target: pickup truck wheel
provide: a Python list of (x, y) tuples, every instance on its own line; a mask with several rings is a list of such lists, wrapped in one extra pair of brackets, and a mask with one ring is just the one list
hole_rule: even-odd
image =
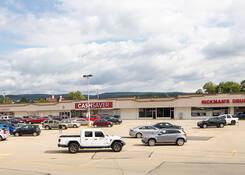
[(35, 131), (33, 134), (33, 136), (37, 136), (38, 135)]
[(108, 127), (112, 127), (112, 125), (108, 125)]
[(68, 148), (70, 153), (77, 153), (79, 149), (79, 145), (76, 143), (70, 143)]
[(32, 124), (32, 122), (27, 122), (30, 124)]
[(95, 129), (97, 126), (98, 125), (94, 125)]
[(151, 146), (155, 146), (156, 142), (154, 139), (150, 139), (148, 142), (148, 145)]
[(49, 126), (45, 126), (45, 129), (50, 130), (51, 128)]
[(184, 139), (178, 139), (176, 142), (177, 145), (180, 146), (184, 145)]
[(17, 132), (13, 135), (17, 136), (21, 135)]
[(220, 123), (222, 124), (219, 124), (219, 127), (222, 128), (224, 127), (224, 124)]
[(137, 133), (136, 136), (136, 138), (141, 138), (142, 136), (142, 134), (141, 133)]
[(231, 122), (231, 125), (235, 125), (236, 123), (235, 119), (234, 121), (233, 119)]
[(207, 124), (203, 124), (203, 128), (207, 128)]
[(62, 126), (63, 131), (64, 129), (68, 129), (67, 128), (66, 126)]
[(122, 144), (119, 142), (115, 142), (114, 144), (113, 142), (112, 149), (114, 152), (120, 152), (122, 149)]
[(78, 128), (78, 126), (77, 125), (73, 125), (73, 128)]

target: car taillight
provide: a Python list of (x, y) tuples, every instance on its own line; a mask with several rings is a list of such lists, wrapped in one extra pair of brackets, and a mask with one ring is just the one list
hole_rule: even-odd
[(185, 134), (184, 132), (184, 136), (187, 136), (186, 132)]
[(5, 129), (3, 133), (6, 134), (6, 133)]

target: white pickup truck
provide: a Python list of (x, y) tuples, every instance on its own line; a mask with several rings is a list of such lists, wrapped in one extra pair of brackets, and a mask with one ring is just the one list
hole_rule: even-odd
[(58, 142), (58, 147), (68, 147), (68, 149), (70, 153), (74, 153), (78, 152), (80, 148), (113, 148), (111, 149), (115, 152), (120, 152), (125, 144), (125, 142), (121, 140), (121, 137), (115, 136), (110, 136), (106, 134), (101, 130), (97, 129), (84, 129), (86, 130), (81, 130), (81, 134), (79, 135), (61, 135), (59, 138)]
[(236, 125), (234, 124), (238, 123), (238, 121), (239, 119), (234, 117), (230, 114), (222, 114), (224, 115), (220, 115), (219, 118), (224, 118), (226, 122), (226, 124), (232, 125)]

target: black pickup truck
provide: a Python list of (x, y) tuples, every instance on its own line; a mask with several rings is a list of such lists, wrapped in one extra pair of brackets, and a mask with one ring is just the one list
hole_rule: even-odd
[(207, 128), (209, 126), (215, 126), (221, 128), (223, 128), (226, 124), (226, 120), (222, 118), (216, 117), (212, 117), (214, 118), (207, 118), (206, 120), (200, 121), (197, 123), (197, 127), (198, 126), (201, 128)]

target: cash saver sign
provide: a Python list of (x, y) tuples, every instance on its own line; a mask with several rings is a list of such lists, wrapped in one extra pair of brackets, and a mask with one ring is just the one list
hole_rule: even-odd
[[(111, 102), (90, 102), (90, 108), (113, 108), (113, 103)], [(87, 109), (88, 107), (88, 103), (84, 102), (86, 103), (75, 103), (75, 109)]]
[(215, 99), (213, 100), (202, 100), (201, 103), (204, 104), (218, 104), (233, 103), (245, 103), (245, 99), (231, 99), (233, 100), (225, 99), (221, 99), (217, 100)]

